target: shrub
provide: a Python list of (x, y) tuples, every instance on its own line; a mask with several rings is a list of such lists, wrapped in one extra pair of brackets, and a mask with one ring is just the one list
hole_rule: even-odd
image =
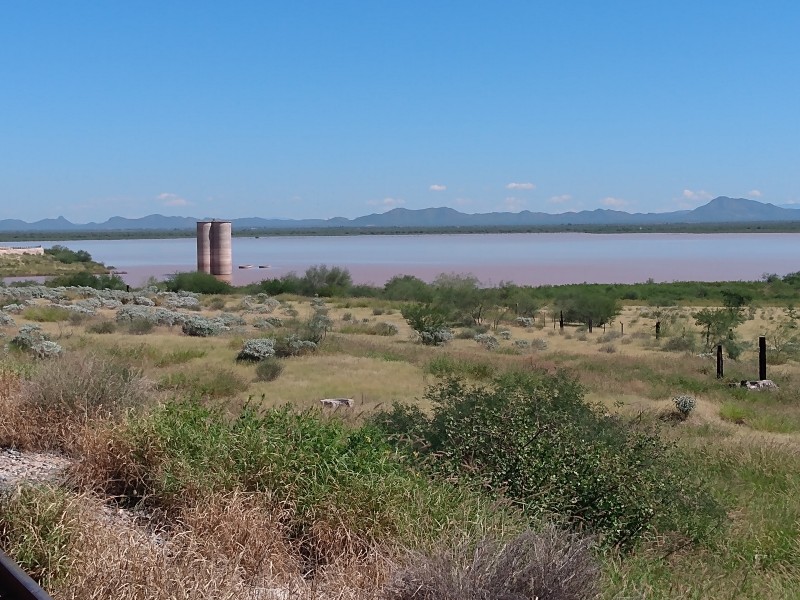
[(237, 361), (254, 361), (252, 362), (262, 361), (275, 355), (275, 340), (271, 338), (259, 338), (255, 339), (249, 339), (245, 341), (243, 346), (236, 358)]
[(275, 355), (279, 357), (286, 357), (299, 356), (315, 352), (318, 347), (317, 343), (310, 340), (303, 339), (294, 333), (289, 335), (275, 340)]
[(19, 330), (18, 334), (10, 340), (10, 346), (19, 350), (27, 352), (41, 359), (54, 358), (62, 354), (62, 349), (60, 345), (52, 341), (43, 333), (38, 325), (24, 325)]
[(254, 320), (252, 324), (254, 328), (261, 329), (271, 329), (281, 327), (283, 327), (284, 323), (283, 320), (278, 317), (270, 316), (272, 317), (259, 318)]
[(0, 326), (14, 326), (15, 322), (13, 318), (8, 314), (6, 312), (0, 311)]
[(490, 351), (495, 350), (499, 347), (499, 342), (494, 336), (484, 333), (475, 336), (474, 340), (485, 349)]
[(226, 294), (232, 291), (231, 285), (225, 282), (219, 280), (214, 276), (210, 274), (202, 272), (184, 272), (171, 275), (165, 282), (166, 289), (171, 292), (187, 291), (204, 294)]
[(676, 531), (696, 539), (709, 535), (724, 514), (705, 488), (694, 480), (681, 455), (659, 440), (656, 434), (608, 415), (605, 408), (584, 403), (581, 385), (562, 374), (554, 375), (512, 373), (496, 378), (489, 386), (472, 386), (452, 377), (430, 387), (425, 396), (434, 409), (430, 418), (412, 407), (395, 404), (392, 411), (377, 414), (372, 421), (397, 440), (415, 440), (410, 447), (409, 442), (397, 441), (399, 447), (425, 455), (432, 469), (452, 477), (467, 477), (480, 483), (491, 493), (512, 498), (534, 519), (549, 514), (560, 514), (575, 527), (599, 533), (603, 544), (630, 548), (646, 531)]
[(687, 419), (689, 415), (694, 409), (696, 405), (696, 401), (694, 397), (689, 395), (674, 396), (672, 400), (678, 412), (683, 420)]
[(258, 362), (256, 369), (256, 375), (259, 381), (273, 381), (279, 377), (283, 370), (283, 364), (277, 359), (269, 357)]
[(560, 531), (553, 526), (547, 526), (540, 532), (526, 531), (508, 540), (484, 538), (476, 544), (462, 543), (452, 547), (443, 547), (431, 554), (414, 553), (407, 565), (397, 573), (387, 587), (386, 600), (481, 600), (494, 599), (535, 600), (588, 600), (596, 598), (599, 591), (599, 566), (591, 551), (589, 540)]
[(230, 329), (221, 319), (211, 319), (199, 316), (193, 316), (183, 322), (182, 326), (182, 330), (185, 335), (197, 337), (205, 337), (214, 336)]
[(127, 326), (128, 333), (135, 335), (143, 335), (151, 333), (155, 326), (153, 322), (145, 318), (138, 317), (131, 319)]

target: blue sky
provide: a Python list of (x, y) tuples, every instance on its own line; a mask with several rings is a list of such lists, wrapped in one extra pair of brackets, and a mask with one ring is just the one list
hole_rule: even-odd
[(800, 203), (800, 3), (787, 1), (477, 1), (109, 2), (11, 1), (0, 7), (0, 218), (42, 219), (62, 215), (76, 222), (154, 213), (225, 218), (252, 216), (288, 218), (355, 216), (402, 207), (450, 206), (467, 213), (525, 209), (555, 212), (608, 207), (637, 213), (695, 207), (718, 195), (753, 198), (777, 204)]

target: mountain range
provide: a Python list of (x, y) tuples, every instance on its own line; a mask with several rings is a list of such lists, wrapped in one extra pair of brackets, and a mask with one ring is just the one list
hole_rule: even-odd
[[(386, 212), (349, 219), (342, 217), (327, 219), (274, 219), (255, 217), (232, 219), (233, 229), (277, 229), (364, 228), (370, 227), (389, 228), (506, 227), (578, 225), (612, 225), (697, 224), (800, 221), (800, 204), (796, 209), (740, 198), (731, 198), (722, 196), (694, 209), (659, 213), (631, 213), (615, 210), (601, 209), (555, 214), (527, 211), (472, 214), (463, 213), (447, 207), (420, 209), (395, 208)], [(198, 220), (211, 220), (154, 214), (139, 218), (113, 217), (102, 223), (73, 223), (63, 217), (41, 220), (30, 223), (15, 219), (0, 219), (0, 232), (91, 231), (174, 230), (194, 229)]]

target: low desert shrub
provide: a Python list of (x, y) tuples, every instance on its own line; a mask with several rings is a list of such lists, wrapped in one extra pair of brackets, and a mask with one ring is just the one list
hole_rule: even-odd
[(63, 351), (62, 347), (57, 343), (49, 339), (47, 335), (43, 333), (38, 325), (23, 325), (18, 332), (10, 341), (9, 346), (17, 350), (30, 354), (39, 359), (46, 359), (55, 358), (61, 355)]
[(694, 409), (696, 405), (696, 401), (693, 396), (684, 394), (673, 397), (673, 402), (678, 413), (681, 416), (682, 420), (686, 420), (690, 414)]
[(183, 322), (182, 326), (182, 330), (185, 335), (197, 337), (206, 337), (215, 336), (231, 329), (222, 319), (218, 318), (211, 319), (199, 316), (193, 316)]
[(272, 338), (258, 338), (246, 340), (236, 358), (237, 361), (248, 361), (255, 362), (262, 361), (275, 355), (275, 340)]

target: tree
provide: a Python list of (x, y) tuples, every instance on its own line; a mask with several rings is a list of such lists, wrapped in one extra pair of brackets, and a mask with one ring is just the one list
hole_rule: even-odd
[(417, 277), (410, 275), (398, 275), (391, 278), (384, 286), (384, 297), (391, 300), (397, 300), (421, 302), (431, 302), (433, 299), (433, 291), (430, 285)]
[(588, 325), (599, 326), (611, 323), (621, 310), (618, 299), (609, 294), (591, 289), (578, 289), (561, 296), (556, 302), (558, 310), (563, 311), (565, 322), (580, 323)]
[(724, 347), (729, 357), (735, 360), (741, 353), (742, 349), (738, 342), (735, 330), (744, 320), (740, 309), (714, 309), (706, 308), (692, 314), (696, 324), (704, 328), (704, 332), (707, 350), (719, 345)]
[(312, 296), (316, 294), (322, 296), (341, 296), (346, 294), (352, 286), (352, 279), (348, 270), (340, 267), (330, 267), (323, 264), (309, 267), (306, 271), (301, 281), (301, 289), (305, 295)]

